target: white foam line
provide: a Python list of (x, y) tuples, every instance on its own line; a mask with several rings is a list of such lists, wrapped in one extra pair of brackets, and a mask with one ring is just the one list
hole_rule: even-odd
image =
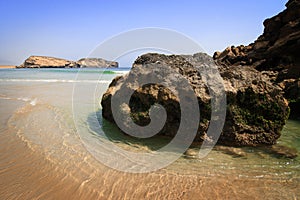
[(114, 72), (116, 74), (126, 74), (130, 72), (128, 71), (111, 71)]
[(37, 99), (36, 98), (30, 101), (30, 105), (35, 106), (37, 102)]
[(12, 100), (12, 98), (0, 96), (0, 99), (8, 100)]
[(19, 98), (16, 99), (18, 100), (27, 102), (32, 100), (31, 99), (27, 97), (21, 97)]
[(0, 96), (0, 99), (11, 100), (16, 100), (26, 102), (30, 102), (28, 103), (32, 106), (35, 106), (37, 103), (37, 98), (32, 99), (27, 97), (12, 98), (10, 97)]
[(51, 79), (0, 79), (0, 82), (43, 82), (52, 83), (50, 82), (59, 83), (109, 83), (112, 81), (102, 80), (67, 80)]

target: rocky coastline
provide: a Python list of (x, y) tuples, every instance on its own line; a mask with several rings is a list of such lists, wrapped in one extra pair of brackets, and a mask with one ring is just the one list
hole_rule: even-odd
[[(212, 58), (205, 54), (199, 53), (190, 56), (180, 55), (145, 54), (137, 58), (133, 65), (134, 72), (132, 76), (140, 77), (145, 71), (145, 67), (149, 64), (161, 64), (170, 68), (181, 74), (191, 85), (197, 97), (201, 116), (195, 142), (202, 142), (214, 138), (208, 138), (207, 133), (208, 126), (211, 122), (210, 116), (211, 110), (210, 104), (212, 100), (205, 82), (189, 59), (192, 57), (201, 61), (203, 65), (207, 64), (205, 60), (214, 59), (223, 80), (227, 99), (226, 110), (226, 119), (218, 144), (229, 146), (265, 146), (274, 145), (280, 136), (283, 127), (291, 112), (291, 116), (299, 114), (300, 92), (300, 61), (298, 55), (300, 51), (300, 2), (296, 0), (290, 0), (286, 5), (286, 10), (264, 22), (265, 29), (263, 34), (253, 43), (247, 46), (229, 47), (222, 52), (216, 52)], [(173, 137), (179, 128), (180, 120), (180, 102), (172, 92), (157, 84), (148, 84), (135, 91), (128, 106), (130, 109), (131, 117), (136, 124), (143, 126), (147, 125), (151, 121), (149, 117), (149, 108), (156, 103), (164, 106), (168, 115), (164, 128), (157, 134)], [(131, 89), (133, 84), (125, 84), (126, 76), (114, 78), (101, 101), (103, 118), (115, 124), (112, 112), (111, 98), (122, 88)]]
[(264, 32), (256, 41), (248, 45), (232, 46), (227, 48), (221, 52), (216, 52), (213, 57), (218, 64), (222, 66), (249, 66), (269, 76), (273, 84), (281, 87), (284, 93), (284, 97), (289, 101), (289, 105), (291, 108), (291, 117), (300, 117), (300, 58), (299, 54), (300, 50), (300, 0), (289, 0), (284, 11), (273, 17), (264, 21)]

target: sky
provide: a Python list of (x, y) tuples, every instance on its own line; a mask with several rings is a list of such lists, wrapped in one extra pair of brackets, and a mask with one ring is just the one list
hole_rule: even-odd
[[(246, 45), (254, 41), (263, 31), (263, 21), (275, 15), (284, 10), (287, 0), (212, 0), (208, 1), (194, 0), (134, 0), (130, 1), (112, 0), (88, 0), (84, 1), (68, 0), (0, 0), (0, 65), (18, 65), (31, 55), (43, 55), (75, 60), (86, 57), (100, 44), (112, 37), (130, 30), (152, 27), (176, 31), (190, 38), (200, 45), (205, 52), (211, 55), (216, 51), (224, 50), (227, 46), (244, 44)], [(129, 62), (120, 63), (121, 67), (127, 67)]]

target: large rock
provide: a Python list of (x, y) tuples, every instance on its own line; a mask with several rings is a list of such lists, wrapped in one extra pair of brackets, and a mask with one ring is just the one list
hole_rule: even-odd
[(78, 66), (75, 62), (59, 58), (50, 57), (44, 56), (31, 56), (25, 60), (24, 63), (19, 66), (16, 67), (19, 68), (71, 68), (78, 67)]
[[(295, 102), (300, 106), (300, 100), (299, 92), (291, 92), (291, 82), (295, 83), (292, 88), (298, 87), (298, 83), (300, 80), (300, 58), (299, 54), (300, 50), (300, 0), (289, 0), (284, 11), (273, 17), (264, 21), (264, 33), (253, 43), (247, 46), (242, 45), (237, 47), (233, 46), (229, 47), (222, 52), (216, 52), (213, 56), (216, 62), (224, 66), (236, 66), (240, 65), (245, 66), (250, 66), (260, 71), (272, 71), (272, 80), (277, 84), (281, 86), (285, 93), (285, 97), (295, 106)], [(292, 113), (296, 114), (295, 109), (292, 109)], [(300, 107), (296, 107), (297, 110), (300, 110)], [(273, 76), (275, 72), (276, 76)]]
[[(222, 133), (218, 142), (221, 144), (236, 146), (270, 144), (274, 144), (280, 136), (280, 132), (285, 124), (289, 114), (289, 109), (288, 104), (282, 94), (281, 88), (272, 84), (268, 76), (264, 75), (255, 69), (250, 67), (233, 66), (235, 67), (223, 67), (219, 68), (222, 77), (227, 98), (227, 104), (224, 105), (227, 111), (225, 124)], [(172, 69), (183, 76), (188, 81), (197, 97), (198, 103), (200, 110), (201, 116), (195, 141), (209, 140), (207, 133), (208, 127), (211, 121), (211, 97), (206, 83), (195, 66), (190, 60), (198, 60), (197, 66), (207, 66), (212, 58), (205, 54), (196, 54), (192, 56), (181, 56), (173, 55), (169, 56), (157, 54), (146, 54), (137, 58), (133, 65), (134, 71), (132, 70), (133, 81), (125, 84), (127, 75), (115, 78), (104, 95), (101, 102), (103, 108), (102, 113), (103, 117), (111, 122), (115, 122), (112, 112), (111, 98), (123, 88), (129, 88), (133, 87), (135, 80), (144, 75), (147, 65), (152, 63), (161, 64)], [(150, 122), (148, 109), (155, 103), (161, 104), (166, 109), (167, 115), (167, 121), (163, 128), (159, 133), (161, 135), (174, 136), (177, 132), (180, 122), (181, 111), (178, 99), (169, 89), (157, 84), (149, 84), (137, 89), (132, 96), (129, 105), (125, 105), (125, 108), (129, 107), (133, 121), (142, 126), (146, 125)], [(165, 76), (166, 82), (171, 81), (175, 77), (169, 76)], [(210, 80), (216, 80), (215, 74), (211, 74)], [(123, 112), (120, 106), (120, 112)]]
[(84, 68), (86, 67), (99, 68), (118, 68), (118, 62), (113, 61), (109, 61), (99, 58), (82, 58), (76, 62), (80, 67)]

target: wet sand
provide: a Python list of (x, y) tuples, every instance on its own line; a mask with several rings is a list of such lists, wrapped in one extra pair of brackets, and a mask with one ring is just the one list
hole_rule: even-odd
[[(74, 147), (68, 145), (63, 147), (68, 141), (59, 141), (47, 139), (52, 143), (48, 145), (53, 147), (53, 155), (49, 151), (45, 145), (44, 150), (39, 146), (31, 142), (23, 135), (22, 130), (18, 125), (14, 126), (14, 122), (22, 124), (23, 120), (33, 115), (37, 114), (49, 117), (48, 110), (39, 105), (33, 106), (34, 110), (27, 109), (30, 105), (22, 106), (18, 113), (19, 121), (13, 118), (7, 119), (9, 124), (8, 129), (2, 129), (0, 136), (0, 199), (7, 199), (121, 199), (263, 199), (297, 199), (300, 194), (298, 189), (300, 186), (298, 178), (262, 178), (240, 177), (236, 174), (224, 175), (218, 174), (210, 176), (202, 176), (198, 174), (184, 174), (185, 170), (189, 170), (187, 166), (179, 172), (172, 172), (164, 169), (152, 173), (142, 174), (138, 174), (122, 173), (104, 166), (96, 160), (81, 146), (72, 141)], [(204, 171), (214, 173), (215, 166), (208, 166)], [(42, 118), (32, 121), (33, 124), (42, 124)], [(48, 123), (49, 127), (53, 127), (53, 123)], [(29, 123), (26, 128), (32, 129)], [(52, 132), (58, 132), (53, 129)], [(48, 135), (47, 131), (44, 135)]]
[[(300, 194), (297, 190), (300, 185), (296, 180), (266, 180), (262, 179), (254, 180), (236, 179), (228, 177), (203, 178), (194, 176), (184, 176), (173, 174), (124, 174), (104, 167), (102, 171), (98, 171), (89, 177), (79, 176), (75, 178), (66, 173), (59, 167), (48, 161), (40, 154), (29, 149), (27, 145), (11, 134), (5, 132), (0, 135), (1, 146), (0, 147), (1, 157), (0, 186), (1, 190), (0, 195), (1, 199), (262, 199), (297, 199)], [(290, 188), (290, 190), (283, 193), (275, 189), (281, 187)]]

